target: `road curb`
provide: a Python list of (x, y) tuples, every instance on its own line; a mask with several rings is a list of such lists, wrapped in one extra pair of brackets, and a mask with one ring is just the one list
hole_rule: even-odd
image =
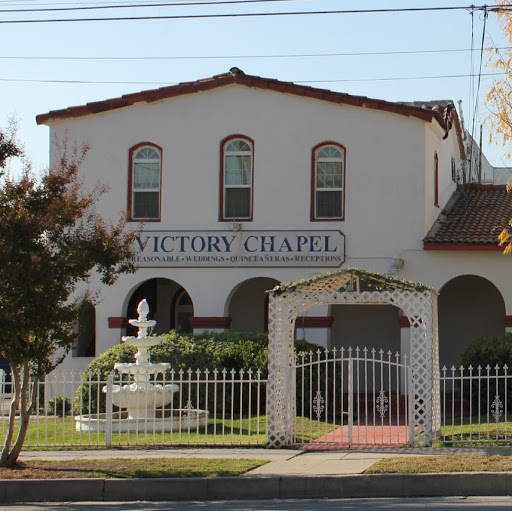
[(393, 474), (371, 475), (313, 476), (250, 477), (137, 479), (71, 479), (49, 480), (0, 480), (0, 503), (24, 502), (99, 501), (122, 501), (151, 500), (155, 501), (190, 500), (270, 499), (289, 498), (368, 498), (440, 496), (506, 496), (512, 494), (512, 473), (496, 473), (481, 472), (477, 473), (437, 474)]

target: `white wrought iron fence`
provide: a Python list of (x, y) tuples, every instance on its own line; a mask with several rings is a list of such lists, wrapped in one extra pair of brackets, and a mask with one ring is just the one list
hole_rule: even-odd
[(447, 444), (474, 444), (503, 443), (512, 441), (511, 407), (512, 403), (512, 374), (508, 372), (508, 366), (493, 366), (488, 365), (475, 367), (442, 367), (440, 379), (441, 401), (441, 429), (436, 433), (435, 441)]
[(342, 348), (329, 351), (319, 350), (315, 353), (303, 353), (297, 358), (295, 372), (297, 429), (295, 433), (295, 443), (335, 444), (356, 445), (406, 444), (410, 439), (409, 422), (409, 373), (406, 356), (401, 359), (400, 354), (364, 348)]
[[(90, 374), (84, 379), (81, 374), (52, 374), (39, 384), (37, 391), (38, 407), (31, 419), (25, 443), (26, 447), (48, 447), (69, 446), (86, 447), (143, 445), (154, 446), (235, 446), (266, 445), (266, 400), (267, 380), (263, 378), (260, 370), (188, 370), (169, 371), (166, 378), (161, 374), (152, 378), (152, 389), (144, 393), (136, 374), (120, 375), (114, 372), (105, 377), (100, 374)], [(160, 389), (173, 389), (165, 406), (154, 397)], [(0, 417), (0, 434), (3, 439), (7, 431), (8, 406)], [(7, 384), (0, 380), (0, 398), (10, 401), (11, 396), (6, 394)], [(115, 404), (126, 404), (123, 400), (129, 399), (131, 408), (119, 407)]]
[[(59, 447), (63, 446), (92, 447), (140, 445), (155, 446), (248, 446), (265, 445), (267, 441), (266, 414), (267, 381), (258, 370), (188, 370), (172, 371), (151, 380), (153, 387), (173, 388), (171, 399), (163, 406), (138, 394), (134, 406), (143, 412), (130, 416), (128, 409), (117, 407), (115, 394), (137, 386), (135, 375), (124, 375), (122, 380), (117, 372), (104, 377), (99, 374), (89, 375), (85, 380), (81, 374), (57, 374), (48, 376), (38, 387), (38, 407), (31, 419), (25, 446), (31, 447)], [(357, 348), (303, 353), (298, 356), (291, 381), (295, 388), (295, 406), (296, 419), (295, 442), (299, 444), (313, 443), (319, 446), (338, 444), (407, 444), (411, 436), (409, 424), (409, 375), (406, 360), (401, 360), (399, 354)], [(507, 366), (488, 366), (442, 368), (440, 374), (441, 406), (440, 428), (435, 433), (434, 441), (439, 445), (506, 443), (512, 441), (512, 374)], [(0, 370), (0, 437), (4, 437), (7, 431), (9, 407), (12, 397), (10, 380)]]

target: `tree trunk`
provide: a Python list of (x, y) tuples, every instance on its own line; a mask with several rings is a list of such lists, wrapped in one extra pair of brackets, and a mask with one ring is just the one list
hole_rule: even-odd
[(13, 436), (16, 417), (20, 395), (20, 375), (19, 368), (16, 364), (11, 364), (11, 372), (14, 383), (14, 395), (10, 404), (9, 419), (7, 434), (5, 438), (1, 456), (0, 457), (0, 466), (4, 467), (8, 466), (8, 460)]
[(18, 404), (19, 401), (19, 431), (12, 449), (10, 449), (13, 435), (15, 414), (11, 414), (9, 418), (9, 425), (10, 437), (6, 439), (0, 462), (0, 466), (5, 467), (12, 468), (16, 463), (24, 443), (30, 420), (31, 415), (36, 407), (39, 381), (37, 377), (31, 384), (30, 377), (30, 366), (28, 361), (24, 361), (20, 379), (19, 368), (16, 368), (17, 376), (14, 377), (17, 381), (15, 399)]

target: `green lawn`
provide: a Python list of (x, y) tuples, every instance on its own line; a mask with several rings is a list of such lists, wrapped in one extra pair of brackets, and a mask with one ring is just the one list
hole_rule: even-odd
[(443, 473), (466, 472), (512, 472), (512, 458), (508, 456), (455, 455), (440, 456), (401, 456), (383, 459), (373, 465), (365, 471), (365, 474), (404, 473)]
[(175, 458), (153, 458), (124, 460), (120, 458), (87, 460), (33, 460), (20, 463), (13, 469), (0, 468), (0, 479), (50, 479), (73, 478), (164, 478), (203, 477), (236, 477), (262, 465), (269, 460), (237, 459)]
[[(138, 432), (112, 433), (112, 446), (230, 446), (250, 446), (259, 447), (267, 445), (266, 426), (266, 415), (259, 418), (230, 420), (224, 421), (210, 419), (207, 428), (189, 429), (184, 428), (180, 431), (170, 432), (146, 431), (142, 429)], [(74, 418), (32, 417), (24, 448), (39, 450), (39, 449), (105, 447), (105, 433), (91, 432), (79, 432), (74, 429)], [(314, 421), (304, 418), (297, 418), (297, 431), (305, 442), (315, 439), (334, 429), (337, 425)], [(8, 419), (4, 418), (0, 423), (0, 438), (5, 438)]]
[[(489, 423), (486, 416), (478, 422), (478, 417), (468, 418), (461, 422), (460, 419), (449, 424), (442, 425), (440, 433), (437, 438), (438, 442), (435, 446), (465, 445), (492, 444), (501, 444), (512, 443), (512, 417), (508, 417), (506, 422), (502, 417), (497, 423), (491, 416)], [(485, 422), (481, 421), (485, 418)]]

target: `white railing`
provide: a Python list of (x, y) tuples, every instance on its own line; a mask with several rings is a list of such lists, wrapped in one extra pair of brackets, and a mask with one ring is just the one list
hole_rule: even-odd
[(447, 444), (465, 444), (494, 443), (509, 442), (512, 438), (512, 426), (508, 401), (512, 398), (512, 374), (508, 373), (508, 366), (466, 367), (442, 367), (440, 380), (441, 400), (441, 428), (436, 434), (435, 441)]
[(357, 348), (342, 348), (338, 350), (303, 353), (297, 358), (295, 372), (297, 429), (294, 436), (297, 443), (302, 443), (354, 445), (399, 445), (407, 443), (410, 437), (409, 424), (409, 374), (406, 357), (402, 361), (400, 354), (396, 353)]
[[(129, 418), (127, 411), (114, 406), (116, 392), (123, 386), (136, 385), (133, 375), (125, 375), (121, 382), (118, 373), (103, 376), (90, 374), (85, 379), (79, 374), (58, 374), (47, 376), (37, 389), (39, 406), (31, 419), (25, 445), (29, 447), (56, 447), (63, 446), (102, 447), (140, 445), (155, 446), (248, 446), (266, 445), (266, 419), (265, 415), (267, 380), (262, 378), (261, 371), (243, 370), (189, 370), (170, 371), (168, 379), (159, 378), (151, 383), (157, 386), (175, 386), (169, 404), (162, 406), (145, 398), (142, 393), (135, 393), (135, 402), (145, 410), (136, 418)], [(7, 430), (8, 415), (3, 413), (0, 417), (0, 437), (4, 437)], [(5, 390), (5, 385), (1, 385), (0, 392)], [(2, 393), (1, 398), (7, 397)]]
[[(259, 446), (267, 444), (266, 413), (267, 380), (263, 378), (260, 371), (244, 370), (195, 370), (189, 369), (167, 372), (167, 379), (152, 381), (157, 386), (175, 385), (170, 402), (164, 407), (155, 402), (144, 404), (143, 418), (129, 418), (128, 413), (114, 406), (116, 387), (134, 384), (134, 377), (126, 374), (120, 382), (118, 373), (103, 376), (90, 374), (85, 380), (81, 374), (52, 374), (38, 386), (38, 407), (31, 419), (25, 445), (29, 447), (99, 447), (139, 445), (152, 446)], [(358, 348), (302, 353), (297, 357), (290, 382), (296, 389), (294, 407), (296, 417), (295, 442), (301, 444), (331, 445), (336, 444), (352, 445), (407, 444), (411, 436), (409, 421), (409, 374), (407, 364), (398, 354)], [(512, 376), (507, 367), (490, 366), (470, 368), (442, 368), (440, 375), (441, 406), (440, 429), (435, 432), (435, 442), (440, 445), (505, 443), (512, 441), (512, 427), (510, 401), (512, 406)], [(4, 372), (0, 370), (0, 440), (6, 435), (11, 394), (11, 385)], [(138, 404), (145, 399), (141, 393)]]

